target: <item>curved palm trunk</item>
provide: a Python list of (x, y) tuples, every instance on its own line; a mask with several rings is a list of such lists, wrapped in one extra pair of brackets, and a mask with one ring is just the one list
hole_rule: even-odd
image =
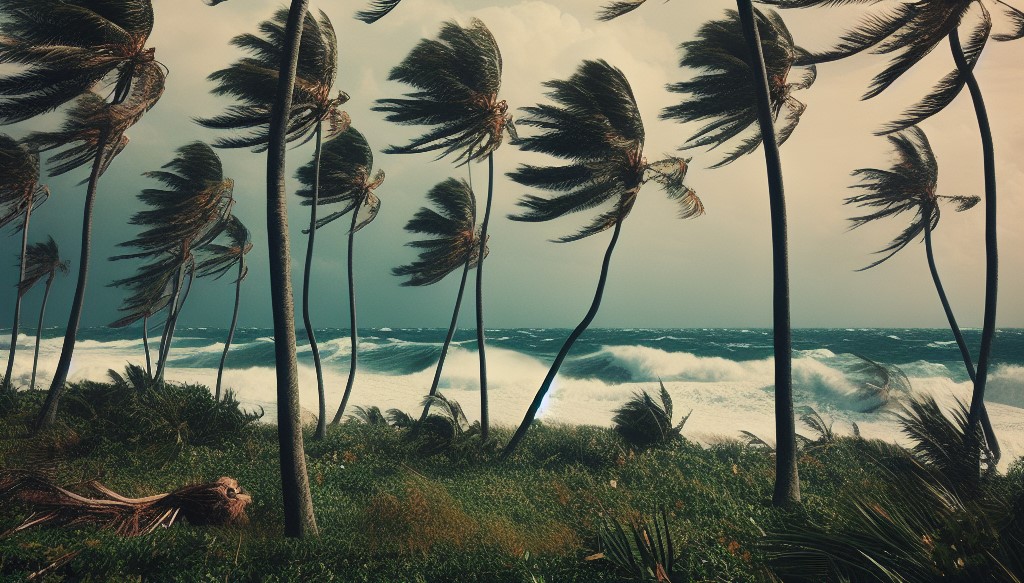
[(144, 316), (142, 322), (142, 336), (146, 361), (146, 369), (148, 377), (152, 378), (152, 367), (149, 343), (148, 338), (148, 316)]
[[(451, 321), (441, 352), (428, 396), (435, 396), (442, 370), (451, 341), (457, 328), (457, 324), (472, 257), (468, 257), (464, 267), (459, 288)], [(425, 405), (419, 421), (421, 423), (427, 418), (432, 401), (428, 400)], [(418, 425), (414, 430), (418, 429)]]
[[(949, 325), (961, 354), (967, 372), (972, 383), (976, 380), (976, 371), (968, 348), (954, 315), (940, 279), (934, 259), (932, 240), (932, 232), (930, 222), (924, 223), (926, 253), (931, 275)], [(986, 409), (983, 404), (981, 419), (982, 427), (988, 448), (992, 455), (992, 462), (996, 465), (1001, 457), (1001, 452)]]
[(39, 352), (45, 311), (49, 293), (55, 276), (55, 272), (51, 272), (46, 282), (37, 325), (33, 361), (30, 384), (30, 390), (34, 390)]
[(773, 122), (767, 77), (760, 40), (751, 0), (737, 0), (737, 6), (746, 42), (751, 51), (760, 132), (762, 136), (768, 181), (772, 234), (773, 278), (773, 322), (775, 377), (776, 459), (776, 478), (772, 504), (779, 506), (800, 502), (800, 492), (796, 457), (795, 423), (792, 388), (792, 341), (791, 337), (787, 223), (781, 160)]
[(350, 369), (344, 394), (338, 410), (332, 421), (332, 425), (339, 424), (346, 409), (353, 387), (357, 367), (358, 355), (357, 321), (354, 279), (354, 254), (353, 250), (355, 230), (357, 224), (358, 212), (362, 204), (361, 200), (352, 209), (352, 217), (348, 239), (348, 264), (347, 268), (349, 297), (350, 319), (350, 342), (351, 346)]
[(316, 142), (314, 162), (314, 178), (312, 190), (313, 194), (310, 215), (310, 221), (303, 279), (302, 299), (303, 303), (303, 322), (313, 358), (317, 380), (319, 407), (318, 420), (314, 439), (323, 439), (326, 435), (326, 412), (325, 393), (322, 367), (317, 343), (309, 314), (309, 288), (315, 236), (316, 232), (317, 209), (319, 196), (319, 180), (322, 145), (322, 124), (318, 124), (316, 131)]
[(485, 331), (483, 317), (483, 268), (487, 243), (489, 221), (493, 195), (494, 177), (493, 150), (488, 156), (488, 190), (481, 230), (481, 236), (477, 266), (476, 283), (476, 299), (477, 339), (479, 359), (481, 411), (480, 415), (482, 440), (487, 441), (489, 430), (489, 418), (487, 388), (487, 379), (485, 341)]
[(610, 260), (621, 231), (621, 221), (617, 221), (604, 257), (596, 291), (591, 307), (581, 322), (572, 332), (562, 346), (529, 408), (522, 422), (513, 436), (502, 452), (500, 457), (503, 461), (512, 455), (524, 437), (535, 417), (559, 369), (571, 348), (576, 341), (588, 327), (596, 315), (600, 306), (609, 270)]
[(157, 355), (157, 366), (156, 375), (159, 375), (167, 345), (174, 314), (174, 309), (178, 302), (181, 288), (184, 281), (184, 263), (179, 268), (178, 274), (173, 280), (171, 293), (169, 301), (166, 306), (167, 314), (165, 318)]
[(308, 7), (308, 0), (291, 0), (285, 32), (285, 41), (274, 106), (270, 117), (267, 168), (267, 218), (270, 282), (274, 330), (277, 385), (278, 431), (284, 514), (286, 537), (301, 537), (318, 534), (308, 481), (303, 443), (297, 369), (293, 293), (290, 277), (290, 250), (287, 215), (287, 198), (285, 183), (286, 130), (290, 112), (304, 18)]
[(195, 274), (194, 264), (189, 270), (187, 283), (179, 303), (175, 307), (165, 344), (163, 353), (157, 371), (157, 382), (162, 384), (164, 381), (164, 375), (170, 350), (173, 340), (179, 315), (184, 305), (191, 290)]
[[(21, 301), (23, 296), (19, 286), (16, 296), (11, 339), (7, 364), (2, 386), (2, 390), (11, 390), (13, 386), (11, 380), (19, 330)], [(27, 248), (27, 243), (29, 224), (32, 207), (34, 192), (29, 195), (22, 227), (22, 234), (19, 277), (18, 281), (19, 285), (24, 280), (26, 267), (25, 263)]]
[(107, 135), (102, 135), (99, 139), (99, 148), (92, 167), (88, 183), (83, 215), (83, 223), (78, 277), (61, 352), (57, 366), (42, 409), (35, 423), (35, 432), (47, 430), (53, 425), (69, 371), (74, 350), (83, 306), (88, 275), (89, 259), (91, 247), (92, 220), (98, 183), (102, 170), (107, 148)]
[(971, 68), (966, 61), (960, 45), (958, 31), (955, 27), (949, 35), (950, 44), (954, 60), (970, 91), (977, 119), (982, 144), (985, 190), (985, 236), (986, 258), (986, 287), (982, 335), (973, 394), (968, 418), (969, 428), (968, 436), (972, 435), (985, 412), (984, 397), (992, 345), (995, 337), (998, 280), (997, 207), (997, 191), (995, 169), (994, 146), (988, 116), (979, 85)]
[(239, 261), (239, 271), (237, 280), (233, 313), (228, 335), (218, 369), (215, 398), (219, 402), (221, 398), (221, 391), (222, 377), (227, 355), (232, 341), (236, 326), (240, 301), (240, 288), (244, 271), (244, 252)]

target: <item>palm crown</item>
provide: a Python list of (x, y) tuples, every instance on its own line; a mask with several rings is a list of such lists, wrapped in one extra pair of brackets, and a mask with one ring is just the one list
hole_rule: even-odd
[(476, 202), (474, 193), (467, 182), (450, 178), (434, 186), (426, 195), (438, 210), (422, 206), (405, 227), (406, 231), (432, 236), (432, 238), (409, 242), (409, 246), (422, 249), (416, 261), (393, 269), (393, 275), (409, 278), (401, 284), (407, 286), (431, 285), (440, 281), (450, 273), (470, 262), (471, 267), (476, 264), (479, 254), (479, 231), (475, 225)]
[(18, 285), (18, 295), (24, 295), (39, 281), (46, 277), (51, 277), (58, 272), (66, 275), (69, 271), (70, 261), (61, 259), (58, 247), (52, 237), (48, 237), (47, 241), (29, 245), (26, 250), (25, 263), (25, 275)]
[(496, 41), (483, 22), (474, 18), (466, 28), (454, 22), (444, 23), (437, 40), (422, 39), (401, 63), (390, 71), (389, 79), (409, 84), (417, 90), (402, 98), (378, 100), (373, 110), (387, 113), (386, 120), (406, 125), (437, 126), (404, 146), (390, 146), (385, 153), (415, 153), (441, 150), (438, 158), (455, 153), (458, 161), (470, 161), (485, 157), (499, 147), (507, 130), (515, 140), (515, 129), (505, 101), (498, 99), (502, 69), (502, 60)]
[[(354, 230), (358, 231), (375, 218), (380, 206), (380, 199), (373, 193), (384, 181), (384, 172), (380, 170), (373, 174), (373, 153), (364, 136), (354, 128), (349, 128), (327, 141), (323, 146), (320, 172), (318, 205), (343, 204), (342, 208), (325, 217), (317, 219), (315, 227), (319, 228), (354, 210), (364, 213), (362, 219), (358, 220)], [(307, 206), (313, 203), (313, 186), (317, 169), (314, 160), (297, 169), (296, 176), (304, 187), (296, 193), (303, 198), (302, 204)]]
[[(263, 36), (244, 34), (236, 37), (230, 42), (252, 55), (210, 75), (209, 79), (218, 83), (212, 93), (235, 97), (241, 104), (232, 106), (220, 116), (195, 120), (205, 127), (249, 132), (235, 137), (218, 139), (213, 145), (226, 148), (251, 148), (255, 151), (265, 151), (268, 146), (270, 114), (276, 98), (276, 88), (285, 40), (285, 29), (289, 9), (279, 9), (271, 20), (262, 22), (259, 28)], [(330, 94), (337, 72), (338, 53), (336, 33), (327, 15), (321, 12), (319, 20), (307, 12), (304, 22), (292, 102), (286, 135), (288, 141), (312, 137), (312, 130), (325, 121), (329, 123), (332, 131), (341, 131), (348, 123), (348, 116), (338, 108), (349, 99), (343, 91), (331, 99)]]
[[(203, 258), (197, 265), (197, 274), (201, 277), (213, 276), (217, 280), (240, 263), (246, 254), (250, 252), (253, 246), (249, 231), (241, 221), (235, 215), (231, 215), (227, 220), (222, 234), (223, 242), (214, 241), (201, 248)], [(248, 273), (247, 266), (237, 279), (244, 280)]]
[(938, 224), (940, 212), (939, 204), (945, 202), (954, 204), (958, 212), (970, 209), (981, 200), (975, 196), (943, 196), (936, 193), (938, 170), (937, 163), (925, 133), (915, 126), (886, 137), (896, 150), (894, 166), (888, 170), (866, 168), (855, 170), (852, 175), (861, 177), (861, 182), (853, 187), (864, 189), (867, 193), (847, 198), (844, 202), (862, 207), (879, 209), (865, 215), (852, 218), (852, 229), (877, 220), (910, 212), (914, 213), (913, 221), (889, 245), (877, 252), (885, 256), (862, 269), (868, 269), (884, 262), (924, 233), (926, 229), (933, 230)]
[(38, 154), (16, 140), (5, 134), (0, 134), (0, 228), (4, 227), (27, 210), (28, 205), (37, 205), (48, 193), (46, 187), (39, 184), (39, 175), (40, 167)]
[[(706, 123), (682, 147), (687, 148), (706, 146), (717, 147), (743, 134), (747, 134), (727, 156), (712, 167), (723, 166), (756, 149), (762, 142), (761, 131), (757, 128), (758, 116), (750, 52), (743, 34), (738, 12), (729, 10), (725, 19), (706, 23), (698, 30), (696, 39), (681, 44), (683, 55), (679, 66), (697, 69), (702, 72), (690, 80), (669, 85), (669, 91), (689, 96), (682, 103), (667, 107), (662, 113), (661, 118), (684, 122), (699, 121)], [(781, 17), (774, 11), (762, 12), (754, 9), (755, 16), (760, 36), (773, 116), (777, 123), (784, 109), (784, 118), (777, 130), (778, 144), (784, 143), (793, 132), (806, 106), (791, 95), (794, 91), (809, 87), (815, 79), (814, 65), (808, 65), (798, 79), (791, 80), (790, 75), (804, 51), (795, 45), (793, 39)]]
[(572, 161), (569, 165), (543, 167), (523, 165), (508, 175), (522, 185), (558, 192), (552, 199), (527, 194), (519, 204), (528, 210), (510, 218), (523, 221), (546, 221), (571, 213), (608, 206), (592, 222), (575, 234), (560, 238), (561, 242), (573, 241), (604, 231), (624, 219), (630, 212), (642, 185), (649, 180), (657, 180), (681, 206), (681, 216), (687, 218), (702, 214), (703, 207), (695, 192), (683, 184), (688, 161), (673, 157), (651, 164), (643, 156), (644, 128), (630, 85), (620, 70), (601, 60), (585, 61), (568, 80), (555, 80), (544, 83), (550, 90), (548, 94), (557, 104), (523, 108), (528, 115), (519, 123), (544, 129), (542, 134), (522, 138), (520, 146), (525, 150), (546, 153)]

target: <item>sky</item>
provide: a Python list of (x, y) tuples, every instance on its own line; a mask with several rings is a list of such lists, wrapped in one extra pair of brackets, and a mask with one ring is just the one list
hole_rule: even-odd
[[(399, 96), (410, 88), (387, 80), (388, 73), (421, 38), (435, 38), (443, 21), (481, 18), (498, 41), (504, 65), (501, 94), (513, 110), (545, 101), (543, 81), (568, 78), (583, 60), (602, 58), (622, 70), (632, 85), (646, 128), (646, 155), (653, 160), (675, 152), (698, 127), (659, 120), (660, 111), (681, 98), (665, 88), (694, 74), (679, 67), (679, 43), (691, 39), (700, 25), (736, 5), (728, 0), (653, 2), (611, 23), (597, 22), (595, 0), (407, 0), (374, 26), (351, 18), (360, 2), (312, 2), (327, 13), (337, 30), (341, 54), (337, 86), (352, 97), (344, 108), (375, 150), (375, 166), (388, 174), (377, 193), (383, 203), (378, 219), (355, 236), (355, 268), (360, 327), (446, 327), (458, 284), (457, 274), (426, 288), (401, 287), (390, 269), (416, 258), (403, 226), (426, 201), (425, 193), (444, 178), (471, 175), (482, 204), (487, 163), (461, 167), (429, 155), (384, 155), (381, 150), (420, 135), (424, 128), (392, 125), (371, 109), (375, 99)], [(857, 167), (888, 168), (889, 143), (872, 133), (913, 103), (954, 66), (945, 43), (879, 97), (860, 100), (872, 77), (885, 66), (885, 56), (865, 55), (819, 67), (815, 85), (794, 95), (808, 106), (798, 128), (781, 150), (788, 209), (793, 326), (802, 327), (944, 327), (946, 322), (928, 272), (923, 244), (913, 244), (879, 267), (858, 273), (906, 224), (899, 219), (850, 231), (848, 220), (856, 211), (843, 205)], [(699, 193), (707, 213), (685, 221), (654, 183), (645, 187), (624, 225), (595, 327), (770, 327), (772, 298), (771, 238), (763, 153), (760, 149), (730, 165), (709, 170), (722, 154), (695, 149), (687, 183)], [(177, 148), (196, 139), (211, 142), (224, 134), (197, 126), (191, 119), (216, 115), (234, 102), (209, 94), (214, 85), (205, 78), (243, 55), (228, 43), (236, 35), (253, 31), (282, 4), (274, 0), (235, 0), (210, 8), (198, 0), (153, 0), (156, 23), (149, 44), (170, 71), (162, 101), (127, 133), (132, 141), (100, 181), (83, 326), (102, 326), (116, 319), (123, 291), (106, 286), (136, 266), (107, 259), (138, 232), (127, 220), (142, 207), (136, 195), (154, 183), (140, 175), (168, 163)], [(610, 231), (572, 244), (550, 242), (585, 223), (587, 216), (572, 216), (545, 224), (512, 222), (506, 218), (527, 191), (504, 176), (521, 163), (555, 163), (553, 158), (521, 152), (507, 142), (497, 152), (489, 257), (485, 264), (485, 319), (487, 327), (573, 327), (590, 305)], [(976, 69), (993, 127), (999, 185), (1000, 327), (1024, 327), (1024, 232), (1017, 227), (1024, 214), (1024, 119), (1016, 110), (1024, 84), (1024, 68), (1018, 66), (1024, 43), (989, 43)], [(936, 257), (950, 299), (962, 327), (981, 326), (984, 294), (984, 208), (980, 205), (965, 213), (945, 212), (934, 236)], [(249, 256), (250, 275), (243, 285), (240, 326), (271, 326), (266, 243), (265, 155), (240, 150), (221, 150), (226, 175), (235, 180), (235, 212), (252, 231), (255, 248)], [(56, 282), (47, 309), (47, 326), (64, 325), (75, 286), (87, 167), (65, 176), (46, 180), (54, 195), (31, 217), (30, 242), (53, 236), (72, 263), (72, 275)], [(966, 91), (943, 112), (922, 124), (938, 157), (940, 195), (984, 194), (980, 140), (969, 96)], [(348, 327), (345, 220), (318, 231), (310, 309), (316, 327)], [(848, 7), (783, 13), (797, 43), (811, 50), (826, 48), (863, 9)], [(227, 327), (235, 291), (230, 278), (197, 282), (178, 323), (183, 326)], [(288, 182), (293, 284), (299, 299), (309, 208), (299, 206), (294, 178)], [(5, 231), (0, 269), (0, 306), (13, 304), (19, 235)], [(59, 112), (0, 130), (17, 137), (57, 126)], [(288, 150), (288, 176), (313, 157), (311, 143)], [(23, 325), (34, 321), (41, 291), (32, 291), (23, 304)], [(469, 326), (474, 308), (470, 293), (463, 307), (462, 322)], [(5, 307), (0, 326), (10, 328), (10, 315)]]

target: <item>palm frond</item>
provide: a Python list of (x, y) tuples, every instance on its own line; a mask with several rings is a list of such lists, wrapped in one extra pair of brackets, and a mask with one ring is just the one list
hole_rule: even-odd
[(392, 274), (401, 277), (409, 277), (402, 286), (415, 286), (430, 285), (440, 281), (450, 273), (470, 262), (475, 265), (479, 251), (479, 233), (475, 225), (476, 202), (474, 193), (466, 181), (449, 178), (436, 185), (427, 193), (427, 197), (438, 210), (422, 206), (404, 228), (409, 232), (432, 235), (432, 238), (413, 241), (408, 245), (422, 249), (416, 261), (393, 269)]
[(388, 14), (400, 4), (401, 0), (371, 0), (369, 7), (356, 13), (355, 18), (371, 25)]
[(644, 4), (647, 0), (621, 0), (610, 2), (602, 6), (596, 18), (601, 21), (609, 21), (631, 12)]
[[(322, 148), (319, 175), (318, 205), (341, 205), (339, 209), (317, 220), (314, 228), (318, 229), (354, 211), (360, 214), (354, 230), (357, 231), (374, 219), (381, 203), (374, 191), (383, 183), (385, 176), (382, 170), (373, 174), (373, 158), (372, 151), (364, 136), (352, 126), (325, 142)], [(298, 169), (296, 176), (303, 187), (296, 194), (304, 200), (300, 203), (307, 206), (312, 204), (314, 182), (317, 169), (313, 160)]]
[(38, 153), (6, 134), (0, 134), (0, 228), (4, 227), (26, 212), (30, 204), (35, 205), (34, 198), (44, 190), (39, 184), (40, 168)]
[(52, 278), (58, 273), (66, 275), (69, 271), (70, 261), (61, 259), (59, 249), (52, 236), (48, 236), (46, 241), (27, 245), (25, 259), (25, 269), (24, 276), (18, 284), (18, 295), (24, 295), (37, 283), (44, 278)]
[(653, 398), (645, 391), (635, 393), (632, 398), (615, 411), (612, 421), (615, 431), (631, 446), (637, 449), (643, 449), (668, 444), (681, 438), (681, 430), (691, 414), (686, 415), (679, 424), (672, 426), (672, 401), (663, 383), (660, 383), (660, 404), (655, 402)]

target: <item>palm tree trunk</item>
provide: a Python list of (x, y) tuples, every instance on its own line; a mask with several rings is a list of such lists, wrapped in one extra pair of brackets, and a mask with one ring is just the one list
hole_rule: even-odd
[(600, 306), (609, 270), (610, 260), (621, 231), (621, 220), (616, 222), (613, 233), (604, 257), (596, 291), (591, 307), (581, 322), (572, 332), (562, 346), (529, 408), (522, 422), (513, 436), (502, 452), (499, 459), (504, 460), (510, 457), (524, 437), (535, 417), (559, 369), (572, 346), (587, 328), (595, 317)]
[[(434, 396), (436, 393), (447, 352), (456, 330), (462, 301), (470, 267), (472, 255), (467, 260), (463, 271), (459, 288), (451, 321), (441, 352), (428, 396)], [(427, 417), (432, 403), (429, 399), (425, 405), (419, 421), (421, 424)]]
[(489, 430), (489, 418), (487, 388), (487, 377), (485, 343), (485, 330), (483, 316), (483, 268), (487, 243), (489, 221), (493, 195), (494, 177), (493, 150), (488, 156), (488, 190), (481, 230), (481, 235), (477, 265), (476, 282), (476, 312), (477, 338), (479, 361), (481, 410), (480, 415), (482, 440), (487, 441)]
[(180, 264), (177, 276), (173, 279), (171, 292), (169, 300), (166, 306), (167, 312), (165, 319), (158, 349), (157, 362), (157, 370), (156, 375), (160, 372), (171, 326), (174, 312), (174, 307), (177, 305), (181, 288), (184, 280), (184, 264)]
[(102, 171), (107, 149), (107, 135), (99, 136), (99, 148), (93, 163), (88, 183), (84, 209), (78, 277), (61, 352), (57, 366), (42, 409), (35, 423), (35, 431), (39, 432), (50, 428), (54, 422), (69, 371), (74, 350), (83, 306), (88, 275), (89, 259), (91, 247), (92, 220), (98, 183)]
[(30, 390), (34, 390), (39, 352), (42, 331), (45, 311), (49, 293), (55, 276), (55, 270), (49, 276), (45, 285), (44, 294), (41, 305), (37, 327), (33, 361), (30, 385)]
[(240, 302), (240, 288), (244, 271), (244, 251), (239, 260), (239, 269), (238, 278), (236, 282), (236, 289), (233, 313), (228, 335), (219, 365), (217, 378), (215, 398), (219, 402), (221, 398), (221, 391), (222, 377), (227, 355), (232, 341), (236, 326)]
[(984, 396), (992, 345), (995, 337), (998, 282), (997, 205), (997, 190), (995, 168), (994, 146), (988, 116), (979, 85), (962, 52), (957, 27), (948, 35), (954, 60), (970, 91), (977, 119), (982, 144), (985, 190), (985, 237), (986, 259), (986, 287), (982, 335), (973, 394), (968, 418), (969, 424), (968, 436), (973, 435), (984, 413)]
[(285, 32), (285, 41), (275, 100), (270, 117), (267, 171), (267, 217), (270, 283), (274, 329), (277, 386), (278, 432), (284, 515), (285, 536), (298, 538), (318, 534), (307, 474), (303, 442), (297, 368), (293, 292), (290, 277), (291, 270), (285, 182), (286, 132), (291, 106), (304, 18), (307, 12), (308, 0), (291, 0)]
[(19, 330), (21, 302), (23, 295), (20, 285), (25, 276), (28, 230), (34, 195), (34, 190), (28, 197), (22, 228), (22, 234), (19, 277), (18, 281), (19, 287), (16, 294), (15, 307), (13, 319), (11, 340), (6, 371), (3, 380), (2, 390), (11, 390), (13, 386), (11, 380)]
[(169, 354), (176, 328), (178, 318), (183, 307), (191, 290), (195, 274), (194, 264), (188, 269), (188, 279), (180, 300), (174, 308), (173, 315), (170, 324), (163, 353), (158, 366), (157, 375), (157, 382), (162, 384), (164, 380), (164, 375)]
[[(967, 372), (972, 383), (976, 380), (976, 371), (964, 338), (956, 320), (940, 279), (935, 262), (933, 251), (931, 224), (928, 220), (924, 222), (926, 254), (931, 275), (950, 327), (961, 354)], [(992, 455), (992, 462), (996, 465), (1001, 457), (1001, 451), (989, 418), (987, 411), (983, 404), (981, 422), (988, 448)]]
[(142, 336), (146, 361), (146, 366), (147, 376), (152, 377), (152, 371), (150, 351), (148, 336), (148, 316), (144, 316), (142, 322)]
[(322, 367), (317, 343), (309, 314), (309, 288), (315, 236), (317, 228), (316, 222), (319, 193), (319, 179), (322, 144), (322, 124), (318, 124), (316, 130), (316, 142), (314, 162), (314, 177), (312, 191), (312, 200), (303, 281), (302, 299), (303, 303), (303, 317), (304, 325), (314, 362), (317, 380), (319, 407), (318, 420), (314, 439), (323, 439), (326, 435), (326, 412), (325, 393)]
[(792, 389), (792, 341), (791, 337), (787, 223), (781, 160), (775, 132), (767, 77), (760, 40), (751, 0), (737, 0), (737, 6), (744, 35), (752, 56), (751, 60), (758, 114), (759, 127), (763, 142), (768, 180), (772, 235), (773, 277), (773, 321), (775, 377), (776, 456), (776, 475), (773, 504), (779, 506), (800, 502), (800, 492), (796, 456), (795, 422)]
[(348, 264), (347, 268), (350, 316), (350, 342), (351, 346), (350, 369), (344, 394), (338, 410), (332, 421), (332, 425), (339, 424), (346, 409), (353, 387), (357, 367), (358, 353), (357, 323), (356, 304), (354, 281), (354, 241), (355, 229), (357, 224), (358, 212), (364, 202), (360, 201), (352, 208), (352, 216), (348, 239)]

